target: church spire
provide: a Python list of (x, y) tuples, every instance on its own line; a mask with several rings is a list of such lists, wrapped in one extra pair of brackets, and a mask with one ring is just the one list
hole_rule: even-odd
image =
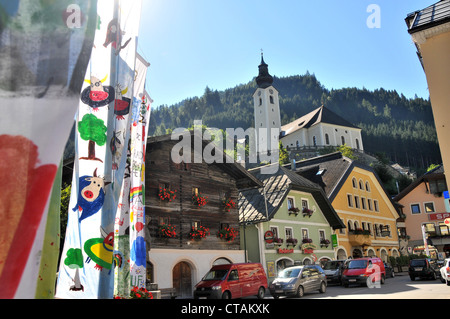
[(263, 52), (261, 52), (261, 64), (258, 66), (259, 70), (259, 74), (256, 78), (256, 81), (259, 88), (266, 88), (272, 85), (273, 81), (273, 77), (269, 74), (268, 70), (268, 66), (264, 61), (263, 56)]

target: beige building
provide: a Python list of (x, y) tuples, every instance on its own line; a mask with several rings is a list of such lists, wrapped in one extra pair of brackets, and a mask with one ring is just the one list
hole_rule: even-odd
[(434, 118), (444, 167), (448, 170), (450, 166), (450, 144), (448, 140), (450, 137), (450, 116), (449, 112), (450, 98), (450, 4), (450, 0), (442, 0), (430, 6), (412, 13), (408, 14), (405, 20), (408, 27), (408, 32), (410, 33), (418, 51), (418, 55), (426, 74)]
[(403, 225), (399, 225), (399, 231), (401, 239), (407, 239), (407, 252), (419, 254), (423, 251), (424, 242), (422, 232), (422, 226), (425, 226), (426, 235), (428, 239), (428, 243), (444, 256), (445, 254), (450, 255), (450, 234), (449, 227), (443, 223), (445, 219), (450, 217), (450, 213), (446, 212), (445, 201), (443, 193), (446, 189), (446, 180), (444, 174), (443, 166), (439, 166), (423, 175), (398, 194), (393, 200), (397, 202), (401, 205), (401, 209), (405, 217)]

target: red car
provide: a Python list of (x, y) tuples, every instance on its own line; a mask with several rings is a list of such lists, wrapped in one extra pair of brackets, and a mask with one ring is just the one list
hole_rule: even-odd
[(259, 299), (263, 299), (267, 286), (267, 279), (266, 274), (261, 264), (257, 263), (241, 263), (237, 264), (226, 264), (213, 266), (211, 269), (195, 287), (194, 292), (194, 299), (227, 299), (238, 298), (256, 295)]
[(344, 266), (344, 270), (342, 276), (342, 282), (345, 288), (352, 284), (359, 284), (366, 285), (371, 288), (380, 283), (384, 284), (386, 276), (386, 273), (384, 265), (381, 259), (376, 257), (374, 258), (366, 257), (368, 258), (362, 258), (352, 259), (346, 262)]

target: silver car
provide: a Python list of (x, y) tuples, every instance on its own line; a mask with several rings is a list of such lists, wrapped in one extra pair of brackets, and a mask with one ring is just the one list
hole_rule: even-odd
[(320, 294), (326, 292), (327, 282), (326, 275), (321, 267), (317, 265), (305, 265), (301, 266), (295, 266), (286, 268), (279, 273), (277, 278), (269, 285), (270, 294), (277, 300), (280, 296), (291, 296), (302, 297), (306, 293), (319, 290)]

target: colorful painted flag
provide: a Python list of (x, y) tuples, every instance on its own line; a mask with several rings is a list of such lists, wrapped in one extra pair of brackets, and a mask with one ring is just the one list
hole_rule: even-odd
[(43, 244), (51, 191), (77, 109), (79, 93), (92, 48), (96, 21), (97, 1), (90, 0), (33, 1), (31, 0), (0, 0), (0, 172), (0, 278), (0, 298), (35, 298), (41, 259), (45, 258), (48, 264), (57, 263), (57, 255), (43, 255)]
[[(145, 288), (146, 266), (146, 255), (144, 235), (144, 227), (145, 221), (143, 203), (143, 176), (145, 149), (146, 132), (150, 114), (150, 103), (145, 96), (145, 80), (149, 63), (138, 54), (136, 58), (134, 91), (130, 130), (131, 136), (128, 151), (127, 165), (119, 203), (116, 214), (114, 252), (115, 274), (114, 296), (129, 298), (131, 286)], [(135, 265), (138, 260), (139, 266)]]
[(87, 298), (92, 299), (113, 297), (114, 281), (113, 258), (115, 217), (126, 166), (126, 151), (130, 136), (130, 112), (134, 89), (136, 51), (141, 9), (141, 0), (98, 0), (98, 16), (96, 33), (90, 61), (86, 73), (84, 86), (81, 91), (77, 120), (74, 169), (72, 188), (65, 241), (60, 263), (56, 294), (56, 298)]

